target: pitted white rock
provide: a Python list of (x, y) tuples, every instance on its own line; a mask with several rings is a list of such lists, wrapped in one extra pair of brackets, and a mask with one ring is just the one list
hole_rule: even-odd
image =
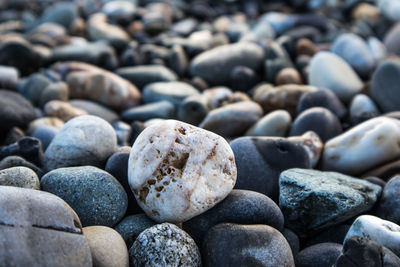
[(176, 223), (183, 222), (211, 208), (226, 197), (235, 185), (237, 173), (234, 155), (228, 143), (221, 137), (211, 132), (188, 124), (173, 120), (167, 120), (150, 126), (143, 131), (135, 141), (130, 154), (128, 169), (129, 183), (138, 203), (148, 216), (159, 222), (172, 222)]

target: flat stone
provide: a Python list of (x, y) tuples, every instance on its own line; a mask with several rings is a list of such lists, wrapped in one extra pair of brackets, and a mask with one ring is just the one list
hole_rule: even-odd
[(193, 239), (185, 232), (173, 224), (168, 223), (164, 223), (153, 226), (147, 229), (140, 234), (132, 246), (129, 251), (130, 257), (130, 263), (134, 266), (148, 266), (152, 265), (163, 266), (201, 266), (201, 258), (199, 250)]
[(398, 120), (390, 118), (380, 117), (369, 120), (354, 127), (340, 135), (328, 141), (325, 145), (322, 160), (322, 169), (325, 170), (335, 171), (352, 175), (359, 175), (370, 169), (397, 158), (400, 156), (400, 149), (398, 145), (400, 141), (400, 125)]
[(13, 167), (1, 170), (0, 171), (0, 185), (5, 186), (12, 186), (24, 188), (40, 190), (40, 185), (39, 178), (36, 173), (32, 170), (26, 167), (20, 167)]
[(228, 143), (221, 137), (215, 134), (179, 121), (166, 120), (147, 127), (138, 137), (133, 145), (129, 160), (128, 169), (129, 183), (134, 193), (139, 205), (149, 217), (158, 222), (183, 222), (208, 210), (226, 197), (232, 189), (236, 181), (236, 167), (233, 153)]
[(285, 217), (285, 224), (301, 236), (306, 236), (313, 232), (319, 231), (340, 223), (371, 209), (373, 207), (381, 193), (381, 187), (365, 181), (338, 173), (304, 169), (290, 169), (281, 173), (279, 182), (280, 192), (279, 204)]

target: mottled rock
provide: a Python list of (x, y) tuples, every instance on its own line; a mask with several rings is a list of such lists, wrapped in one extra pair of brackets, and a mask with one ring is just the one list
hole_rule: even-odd
[(36, 173), (32, 170), (26, 167), (13, 167), (1, 170), (0, 171), (0, 185), (5, 186), (12, 186), (31, 189), (35, 189), (39, 190), (40, 189), (40, 185), (39, 178)]
[(26, 167), (34, 171), (40, 179), (42, 177), (44, 173), (42, 169), (38, 167), (34, 164), (30, 162), (19, 156), (9, 156), (0, 161), (0, 170), (2, 170), (14, 167), (19, 167), (21, 166)]
[(119, 224), (115, 226), (115, 230), (121, 235), (125, 242), (128, 248), (131, 248), (134, 242), (141, 232), (142, 232), (151, 227), (157, 224), (146, 215), (144, 214), (136, 214), (134, 215), (128, 216), (123, 219)]

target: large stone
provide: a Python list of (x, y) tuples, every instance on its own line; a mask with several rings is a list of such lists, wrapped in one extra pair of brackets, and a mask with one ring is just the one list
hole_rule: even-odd
[(190, 67), (190, 72), (193, 76), (197, 76), (202, 78), (210, 84), (213, 85), (220, 85), (229, 84), (230, 80), (230, 76), (234, 68), (238, 66), (244, 66), (256, 71), (260, 69), (262, 65), (264, 57), (263, 49), (258, 45), (251, 43), (242, 42), (242, 43), (233, 44), (221, 46), (202, 53), (192, 60)]
[(117, 139), (116, 134), (112, 126), (102, 119), (98, 117), (88, 115), (78, 117), (71, 120), (67, 123), (63, 127), (54, 138), (47, 149), (44, 156), (44, 165), (45, 169), (50, 170), (62, 167), (89, 165), (100, 166), (105, 163), (108, 157), (113, 154), (116, 149), (117, 143)]
[(0, 186), (0, 216), (1, 220), (0, 231), (0, 253), (1, 265), (10, 266), (92, 266), (92, 260), (90, 250), (87, 242), (85, 238), (82, 234), (82, 229), (80, 221), (76, 213), (63, 200), (58, 197), (48, 193), (36, 190), (5, 186)]
[(185, 232), (173, 224), (168, 223), (164, 223), (153, 226), (147, 229), (140, 234), (132, 246), (129, 251), (130, 257), (130, 263), (134, 266), (191, 266), (196, 267), (201, 266), (201, 258), (199, 250), (192, 238)]
[(352, 175), (358, 175), (370, 169), (397, 158), (400, 156), (400, 149), (398, 145), (400, 142), (400, 122), (395, 119), (382, 117), (378, 117), (367, 121), (328, 141), (325, 146), (322, 159), (322, 170), (328, 170), (335, 171)]
[(236, 181), (236, 167), (233, 153), (228, 143), (221, 137), (215, 134), (179, 121), (169, 120), (153, 124), (145, 129), (137, 138), (132, 148), (129, 160), (128, 170), (129, 182), (140, 207), (144, 210), (149, 217), (159, 222), (183, 222), (211, 208), (227, 196), (232, 189)]
[(77, 167), (61, 168), (52, 171), (43, 176), (41, 180), (41, 184), (42, 190), (49, 192), (58, 196), (68, 203), (76, 212), (80, 218), (84, 226), (96, 225), (113, 226), (122, 219), (126, 211), (128, 202), (126, 193), (120, 183), (112, 176), (103, 170), (90, 166)]
[(304, 169), (290, 169), (281, 173), (279, 182), (280, 192), (279, 204), (285, 217), (285, 224), (301, 236), (306, 236), (312, 233), (340, 223), (371, 209), (376, 202), (381, 192), (381, 187), (366, 181), (355, 178), (338, 173)]
[(215, 226), (208, 231), (202, 246), (202, 250), (203, 262), (205, 266), (244, 266), (246, 267), (255, 266), (276, 267), (274, 266), (291, 267), (295, 266), (291, 249), (288, 243), (282, 234), (277, 230), (267, 225), (243, 225), (224, 223)]

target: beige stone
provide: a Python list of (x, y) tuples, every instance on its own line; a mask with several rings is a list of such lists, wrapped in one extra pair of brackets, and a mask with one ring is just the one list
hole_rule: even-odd
[(75, 107), (73, 107), (70, 103), (62, 101), (56, 100), (52, 100), (47, 103), (44, 107), (44, 111), (47, 116), (52, 116), (57, 117), (64, 121), (65, 122), (75, 117), (76, 117), (89, 114), (87, 112), (79, 108)]

